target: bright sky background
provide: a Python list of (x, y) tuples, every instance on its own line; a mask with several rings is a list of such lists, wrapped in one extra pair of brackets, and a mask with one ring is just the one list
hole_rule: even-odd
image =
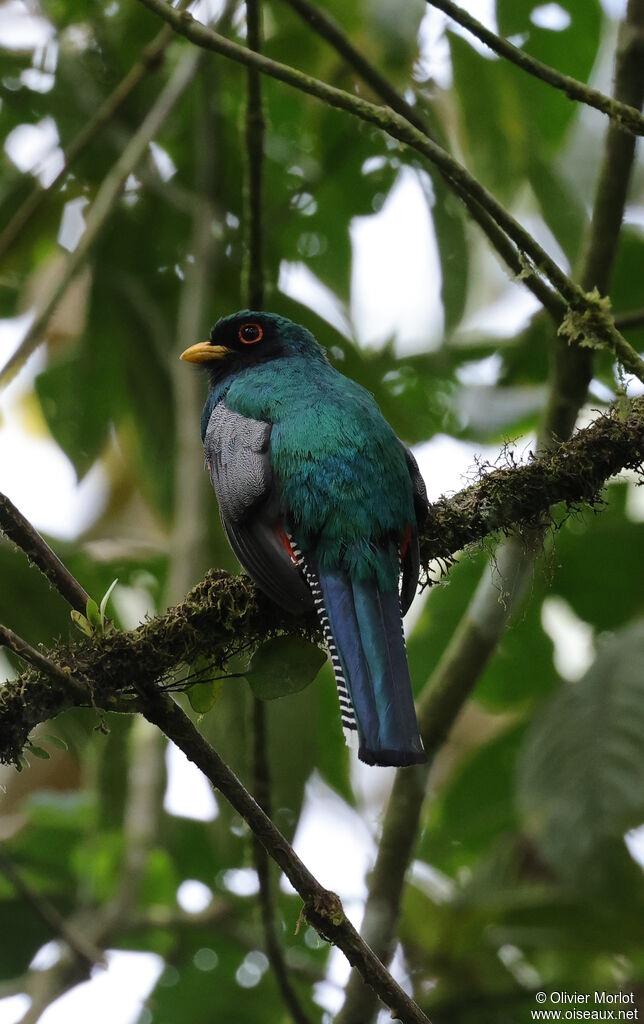
[[(359, 344), (377, 345), (394, 335), (398, 352), (410, 353), (439, 342), (442, 326), (439, 298), (440, 273), (433, 230), (418, 175), (404, 169), (379, 213), (354, 220), (351, 230), (354, 258), (350, 313), (359, 330)], [(37, 352), (10, 387), (0, 394), (0, 486), (38, 528), (54, 537), (72, 539), (85, 529), (100, 508), (107, 492), (104, 473), (97, 465), (78, 486), (72, 466), (54, 443), (27, 432), (17, 405), (44, 364), (43, 352)], [(370, 768), (355, 762), (354, 777), (364, 814), (355, 813), (315, 775), (309, 782), (295, 849), (324, 885), (339, 893), (355, 925), (359, 924), (365, 892), (365, 874), (372, 861), (381, 811), (393, 777), (393, 770)], [(110, 952), (108, 970), (96, 970), (94, 979), (55, 1002), (41, 1018), (43, 1024), (69, 1024), (90, 1018), (94, 1024), (131, 1024), (163, 967), (159, 957), (138, 953)], [(417, 454), (431, 499), (460, 487), (476, 453), (492, 459), (498, 452), (441, 435), (418, 447)], [(552, 598), (544, 604), (543, 623), (556, 645), (557, 667), (565, 678), (578, 678), (593, 658), (593, 633), (560, 599)], [(204, 778), (172, 745), (167, 754), (169, 777), (165, 803), (167, 812), (206, 820), (217, 815), (217, 802)], [(463, 324), (463, 333), (483, 329), (505, 335), (515, 332), (533, 312), (535, 302), (525, 289), (508, 281), (500, 269), (489, 308)], [(6, 152), (19, 167), (32, 169), (46, 182), (61, 159), (55, 123), (48, 121), (13, 132)], [(52, 36), (48, 23), (30, 12), (21, 0), (0, 4), (0, 46), (35, 49), (35, 57)], [(303, 301), (343, 331), (347, 329), (345, 312), (302, 264), (283, 265), (279, 287)], [(445, 16), (429, 8), (421, 29), (422, 63), (439, 81), (447, 83), (450, 74), (446, 45), (440, 37)], [(337, 950), (332, 956), (328, 982), (317, 987), (320, 1004), (334, 1013), (349, 968)], [(0, 360), (3, 364), (17, 345), (30, 320), (28, 315), (0, 322)], [(187, 880), (180, 888), (177, 901), (189, 912), (203, 909), (213, 895), (204, 884)], [(83, 231), (82, 207), (77, 205), (67, 213), (59, 240), (72, 249)], [(225, 882), (233, 892), (252, 898), (257, 888), (253, 871), (231, 871)], [(14, 1024), (26, 1012), (26, 997), (0, 1000), (0, 1024)], [(462, 6), (494, 29), (493, 0), (462, 0)], [(494, 383), (499, 364), (487, 359), (469, 370), (469, 383)], [(251, 954), (240, 967), (239, 984), (256, 984), (266, 966)], [(554, 26), (565, 27), (567, 14), (555, 3), (540, 6), (533, 17)], [(556, 246), (541, 221), (525, 210), (522, 219), (556, 256)], [(53, 80), (46, 67), (22, 77), (29, 88), (47, 91)], [(641, 860), (644, 856), (644, 839), (641, 832), (628, 838), (629, 848)], [(53, 942), (39, 953), (38, 964), (45, 968), (57, 954)], [(626, 0), (601, 0), (609, 14), (620, 16)], [(393, 972), (405, 983), (404, 963), (398, 953)], [(200, 13), (217, 5), (201, 1)], [(430, 884), (447, 885), (437, 877)], [(633, 505), (639, 519), (644, 510)]]

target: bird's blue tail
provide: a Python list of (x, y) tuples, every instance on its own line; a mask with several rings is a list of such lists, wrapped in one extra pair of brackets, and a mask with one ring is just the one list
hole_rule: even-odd
[(343, 572), (324, 572), (319, 575), (318, 608), (335, 670), (344, 728), (357, 728), (361, 761), (374, 765), (404, 766), (425, 762), (426, 758), (418, 729), (404, 641), (398, 592), (385, 592), (379, 589), (375, 580), (353, 581)]

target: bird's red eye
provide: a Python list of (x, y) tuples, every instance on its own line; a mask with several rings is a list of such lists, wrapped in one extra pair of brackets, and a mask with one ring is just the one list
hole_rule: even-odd
[(239, 341), (244, 344), (253, 344), (259, 342), (263, 337), (263, 328), (257, 323), (246, 323), (239, 328), (238, 333)]

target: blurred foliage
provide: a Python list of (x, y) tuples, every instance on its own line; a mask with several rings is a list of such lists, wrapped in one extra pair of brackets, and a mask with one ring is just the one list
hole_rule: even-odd
[[(459, 744), (447, 743), (437, 763), (399, 931), (404, 961), (419, 997), (437, 1023), (527, 1020), (535, 989), (644, 988), (642, 846), (632, 832), (644, 822), (644, 524), (633, 515), (632, 484), (609, 487), (606, 507), (560, 518), (550, 535), (522, 613), (497, 649), (476, 689), (477, 714)], [(510, 283), (445, 183), (385, 136), (272, 80), (264, 80), (267, 305), (309, 325), (336, 366), (371, 389), (394, 428), (409, 444), (428, 441), (442, 433), (477, 443), (500, 442), (533, 431), (545, 400), (553, 325), (540, 313), (527, 314), (508, 338), (487, 312), (500, 298), (517, 298), (521, 285)], [(196, 339), (180, 337), (178, 314), (196, 260), (194, 228), (207, 197), (214, 211), (202, 329), (242, 304), (244, 72), (221, 58), (207, 60), (130, 181), (94, 251), (67, 320), (49, 333), (46, 364), (19, 403), (21, 423), (65, 452), (80, 481), (98, 464), (106, 481), (105, 505), (74, 543), (51, 542), (97, 602), (116, 577), (115, 618), (124, 626), (180, 595), (168, 593), (186, 498), (175, 482), (180, 460), (199, 460), (198, 407), (175, 410), (178, 351)], [(428, 123), (470, 169), (576, 267), (580, 263), (606, 121), (478, 48), (420, 2), (324, 3), (361, 51), (427, 116)], [(164, 969), (140, 1016), (141, 1024), (187, 1021), (281, 1022), (287, 1019), (262, 944), (247, 828), (221, 800), (216, 816), (204, 822), (162, 808), (164, 761), (158, 761), (147, 807), (154, 821), (129, 908), (108, 936), (110, 947), (146, 951), (163, 958)], [(7, 853), (35, 894), (46, 896), (65, 917), (80, 910), (91, 918), (114, 900), (128, 870), (136, 773), (144, 769), (148, 750), (121, 717), (70, 711), (37, 733), (34, 742), (52, 755), (0, 776), (0, 833)], [(160, 26), (140, 4), (42, 0), (42, 13), (52, 30), (44, 47), (4, 49), (1, 85), (3, 146), (18, 127), (51, 120), (66, 146), (134, 63)], [(378, 213), (404, 169), (418, 175), (434, 227), (441, 275), (443, 333), (439, 345), (409, 355), (393, 338), (379, 347), (359, 347), (351, 320), (353, 219)], [(263, 648), (246, 675), (266, 704), (275, 821), (290, 839), (300, 823), (316, 778), (333, 790), (346, 814), (361, 813), (373, 827), (372, 809), (343, 743), (330, 667), (303, 689), (320, 666), (316, 647), (290, 651), (289, 673), (275, 669), (274, 650)], [(108, 170), (140, 124), (186, 47), (172, 40), (161, 68), (148, 73), (107, 128), (91, 142), (0, 268), (0, 316), (20, 314), (60, 254), (61, 224), (92, 201)], [(560, 0), (565, 25), (555, 31), (535, 18), (536, 0), (496, 0), (499, 30), (542, 60), (586, 81), (592, 73), (608, 81), (617, 26), (603, 12), (599, 0)], [(251, 780), (250, 686), (242, 677), (248, 662), (230, 667), (234, 678), (210, 682), (207, 665), (192, 666), (191, 706), (202, 730), (248, 785)], [(418, 692), (430, 677), (476, 586), (492, 544), (470, 553), (426, 596), (408, 643), (412, 676)], [(34, 645), (74, 635), (68, 611), (16, 551), (0, 543), (0, 618)], [(345, 89), (370, 93), (282, 0), (264, 0), (265, 52)], [(38, 949), (54, 936), (29, 903), (0, 875), (0, 980), (18, 990)], [(290, 892), (277, 891), (277, 926), (295, 985), (312, 1020), (320, 1020), (316, 982), (328, 971), (329, 949), (304, 927), (297, 931), (300, 903)], [(621, 237), (611, 289), (613, 308), (620, 313), (643, 306), (644, 235), (633, 218)], [(350, 328), (344, 332), (278, 288), (280, 267), (301, 263), (329, 293)], [(202, 488), (198, 520), (205, 526), (199, 565), (188, 566), (192, 580), (207, 563), (233, 569), (213, 501)], [(3, 148), (0, 223), (4, 223), (34, 187), (35, 172), (20, 172)], [(576, 643), (568, 621), (587, 624), (596, 659), (578, 681), (565, 680), (566, 644)], [(210, 921), (181, 910), (176, 897), (182, 881), (193, 880), (210, 888)], [(444, 74), (430, 78), (418, 27), (441, 27), (445, 42)], [(619, 385), (611, 359), (599, 356), (593, 407), (601, 407)], [(243, 6), (230, 4), (223, 29), (243, 40)], [(543, 608), (569, 609), (558, 635)], [(179, 418), (194, 420), (194, 447), (187, 452)], [(634, 203), (644, 203), (643, 175), (635, 175)], [(627, 335), (640, 348), (644, 327)], [(204, 144), (213, 151), (203, 178)]]

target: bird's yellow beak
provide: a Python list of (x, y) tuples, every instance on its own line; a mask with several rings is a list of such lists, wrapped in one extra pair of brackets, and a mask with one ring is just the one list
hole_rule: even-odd
[(180, 359), (192, 363), (203, 363), (224, 358), (231, 350), (224, 346), (211, 344), (209, 341), (196, 343), (181, 353)]

